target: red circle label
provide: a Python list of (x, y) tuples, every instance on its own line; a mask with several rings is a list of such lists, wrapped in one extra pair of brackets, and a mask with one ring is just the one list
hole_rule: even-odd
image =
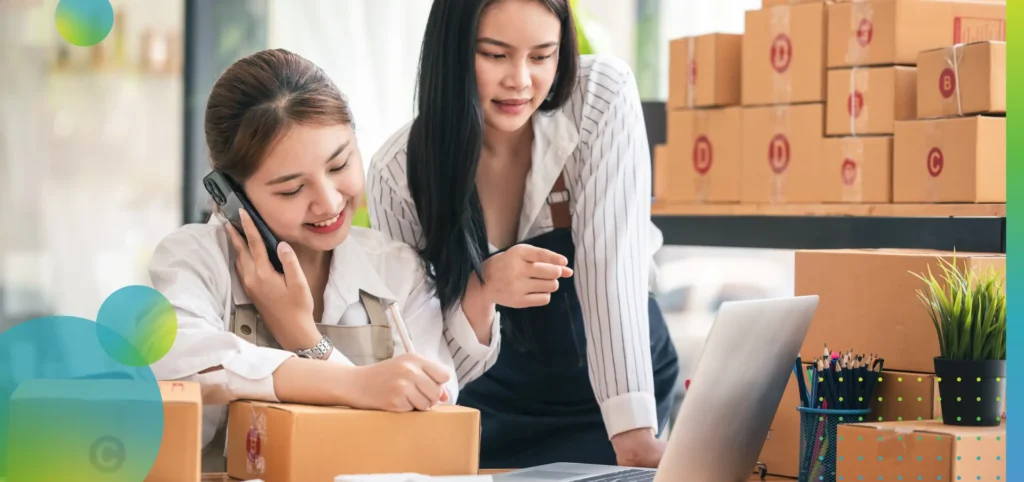
[(789, 36), (783, 33), (781, 33), (776, 36), (771, 45), (770, 56), (770, 61), (774, 70), (779, 73), (785, 72), (788, 68), (790, 64), (792, 55), (792, 46)]
[(955, 91), (957, 86), (955, 72), (950, 68), (946, 68), (940, 73), (939, 80), (939, 91), (944, 98), (948, 98), (952, 96)]
[(858, 42), (862, 47), (866, 47), (871, 43), (873, 36), (873, 23), (868, 19), (866, 18), (861, 20), (856, 31), (856, 37)]
[(777, 134), (772, 139), (769, 145), (768, 159), (771, 169), (777, 174), (783, 173), (787, 168), (790, 161), (790, 145), (787, 137), (783, 134)]
[(689, 67), (689, 74), (688, 72), (689, 77), (688, 81), (690, 85), (695, 85), (697, 78), (697, 66), (696, 59), (691, 59)]
[(944, 156), (940, 148), (934, 147), (929, 151), (927, 161), (927, 166), (929, 174), (933, 177), (936, 177), (940, 175), (944, 166)]
[(862, 110), (864, 103), (864, 98), (862, 93), (856, 90), (849, 95), (847, 103), (848, 110), (848, 114), (853, 117), (858, 117)]
[(843, 183), (848, 186), (852, 186), (855, 182), (857, 178), (857, 163), (852, 159), (847, 158), (842, 162), (841, 173)]
[(261, 444), (258, 431), (254, 428), (251, 428), (248, 432), (246, 438), (246, 451), (249, 462), (255, 462), (260, 454), (261, 448)]
[(696, 172), (700, 174), (705, 174), (710, 170), (713, 160), (713, 155), (712, 146), (708, 138), (704, 135), (699, 135), (695, 141), (693, 149), (693, 165)]

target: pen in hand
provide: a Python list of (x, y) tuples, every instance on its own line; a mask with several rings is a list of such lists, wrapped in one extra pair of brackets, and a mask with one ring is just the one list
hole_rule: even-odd
[[(404, 348), (405, 353), (415, 354), (416, 352), (411, 339), (408, 333), (407, 327), (401, 315), (400, 311), (396, 308), (397, 303), (392, 303), (388, 308), (394, 321)], [(450, 395), (446, 387), (442, 387), (442, 394), (439, 401), (446, 402), (450, 400)]]

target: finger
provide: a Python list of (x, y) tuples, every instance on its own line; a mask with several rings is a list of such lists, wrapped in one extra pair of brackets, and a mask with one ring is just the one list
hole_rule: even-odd
[(440, 365), (430, 360), (422, 359), (421, 367), (426, 375), (435, 382), (440, 385), (442, 385), (448, 382), (450, 378), (449, 371)]
[(234, 225), (230, 223), (225, 224), (229, 239), (239, 256), (251, 257), (248, 246)]
[(296, 255), (290, 245), (283, 241), (278, 244), (277, 252), (283, 268), (283, 272), (286, 286), (291, 290), (308, 290), (308, 284)]
[(424, 375), (417, 377), (414, 389), (410, 390), (407, 396), (410, 403), (419, 411), (427, 411), (437, 403), (425, 394), (436, 391), (436, 384), (432, 389), (430, 379)]
[(562, 267), (562, 270), (561, 277), (566, 278), (571, 277), (573, 274), (573, 270), (570, 268), (566, 267)]
[(261, 236), (252, 219), (244, 208), (240, 208), (240, 217), (246, 237), (250, 253), (257, 267), (269, 262), (266, 248)]
[(523, 257), (526, 261), (547, 263), (562, 266), (568, 265), (568, 260), (563, 256), (553, 251), (528, 245), (520, 245), (525, 247), (522, 249)]
[(532, 262), (526, 273), (532, 278), (547, 280), (554, 280), (559, 278), (562, 274), (563, 270), (563, 266), (542, 262)]
[(236, 251), (235, 266), (239, 276), (244, 278), (245, 274), (251, 271), (252, 267), (252, 259), (247, 245), (241, 237), (241, 236), (233, 225), (228, 224), (227, 229), (229, 237)]
[(556, 280), (551, 280), (533, 279), (528, 281), (525, 285), (527, 289), (527, 293), (533, 294), (538, 293), (555, 293), (559, 288), (559, 282)]
[(542, 306), (547, 305), (550, 301), (551, 297), (551, 293), (532, 293), (525, 295), (522, 299), (521, 306), (526, 307), (531, 307)]
[(450, 399), (449, 394), (447, 390), (443, 385), (441, 388), (440, 402), (449, 402)]

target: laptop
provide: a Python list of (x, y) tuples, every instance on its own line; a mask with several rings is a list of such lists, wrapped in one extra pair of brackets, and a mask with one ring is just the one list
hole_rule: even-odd
[(672, 482), (691, 480), (705, 482), (747, 482), (752, 475), (776, 411), (793, 370), (793, 366), (818, 305), (818, 296), (805, 296), (726, 302), (722, 304), (707, 338), (689, 388), (672, 429), (665, 453), (657, 469), (648, 469), (572, 463), (554, 463), (502, 473), (492, 477), (495, 482)]

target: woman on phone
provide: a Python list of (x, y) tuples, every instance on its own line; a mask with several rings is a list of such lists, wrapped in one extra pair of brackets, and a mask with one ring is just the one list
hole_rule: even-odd
[(655, 437), (667, 423), (679, 367), (661, 312), (648, 290), (653, 252), (650, 215), (650, 157), (635, 79), (628, 66), (613, 57), (579, 55), (568, 0), (434, 0), (421, 49), (417, 117), (387, 140), (370, 164), (368, 201), (372, 226), (417, 248), (428, 266), (445, 314), (463, 316), (499, 307), (504, 343), (496, 365), (463, 389), (459, 403), (483, 411), (482, 466), (495, 468), (528, 466), (561, 461), (656, 467), (665, 445)]
[[(237, 182), (258, 214), (240, 212), (241, 232), (228, 221), (235, 213), (219, 212), (204, 224), (185, 225), (161, 240), (148, 267), (153, 286), (169, 300), (177, 313), (178, 331), (171, 351), (152, 368), (159, 379), (199, 381), (204, 395), (204, 471), (222, 470), (227, 403), (239, 399), (348, 406), (393, 411), (426, 410), (440, 402), (455, 403), (461, 385), (478, 376), (496, 359), (499, 337), (493, 311), (474, 312), (474, 318), (452, 317), (444, 320), (415, 250), (378, 232), (351, 226), (352, 215), (364, 193), (364, 173), (348, 102), (324, 72), (309, 61), (286, 50), (265, 50), (233, 63), (214, 85), (206, 107), (205, 132), (214, 170)], [(280, 242), (276, 249), (283, 272), (276, 271), (255, 223), (263, 223)], [(400, 337), (403, 317), (416, 353), (407, 350)], [(388, 316), (392, 303), (401, 310), (401, 316)]]

